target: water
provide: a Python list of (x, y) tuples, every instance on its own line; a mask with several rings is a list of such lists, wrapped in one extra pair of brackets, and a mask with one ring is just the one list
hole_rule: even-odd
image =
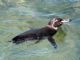
[[(31, 0), (0, 0), (0, 60), (80, 60), (80, 30), (80, 0), (33, 0), (35, 1)], [(47, 40), (47, 39), (44, 40), (37, 44), (34, 44), (35, 41), (30, 42), (26, 42), (19, 45), (16, 45), (12, 43), (8, 42), (9, 41), (15, 36), (25, 31), (30, 29), (31, 28), (39, 28), (45, 26), (52, 17), (55, 17), (58, 16), (62, 18), (68, 18), (72, 19), (72, 22), (63, 25), (60, 30), (55, 37), (56, 41), (58, 45), (58, 48), (56, 49), (54, 49), (51, 45)]]

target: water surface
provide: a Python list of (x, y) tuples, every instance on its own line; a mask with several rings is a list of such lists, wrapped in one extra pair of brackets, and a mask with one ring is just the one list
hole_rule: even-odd
[[(80, 58), (80, 42), (79, 44), (80, 40), (80, 1), (78, 0), (33, 0), (35, 1), (31, 0), (0, 0), (0, 60), (79, 60)], [(60, 30), (57, 34), (55, 38), (58, 45), (58, 48), (56, 49), (54, 49), (51, 45), (47, 40), (47, 39), (44, 40), (37, 44), (34, 44), (35, 41), (31, 42), (26, 42), (19, 45), (16, 45), (12, 43), (8, 42), (9, 41), (15, 36), (25, 31), (30, 29), (31, 27), (34, 28), (39, 28), (45, 26), (52, 17), (56, 17), (56, 16), (67, 19), (68, 18), (72, 19), (72, 22), (68, 23), (63, 25)]]

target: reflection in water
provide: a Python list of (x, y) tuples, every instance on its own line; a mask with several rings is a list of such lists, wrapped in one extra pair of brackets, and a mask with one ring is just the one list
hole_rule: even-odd
[[(35, 1), (31, 0), (0, 0), (0, 60), (53, 60), (51, 59), (56, 60), (79, 60), (80, 56), (80, 43), (79, 45), (80, 39), (80, 17), (79, 19), (80, 15), (80, 6), (79, 8), (80, 4), (80, 1), (78, 0), (60, 0), (62, 1), (56, 0), (33, 0)], [(56, 38), (56, 41), (58, 45), (58, 49), (54, 49), (47, 40), (44, 40), (38, 44), (34, 44), (34, 40), (33, 42), (26, 42), (22, 44), (18, 45), (13, 44), (9, 42), (7, 41), (9, 41), (15, 36), (25, 31), (30, 29), (30, 26), (34, 28), (41, 27), (45, 26), (49, 20), (50, 18), (57, 16), (67, 19), (65, 18), (69, 18), (72, 19), (72, 22), (68, 23), (63, 25), (60, 30), (57, 34), (55, 38)]]

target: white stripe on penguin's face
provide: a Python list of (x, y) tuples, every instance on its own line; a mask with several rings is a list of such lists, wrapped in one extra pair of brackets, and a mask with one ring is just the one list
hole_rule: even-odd
[(56, 18), (52, 18), (54, 19), (50, 22), (52, 22), (51, 26), (54, 27), (55, 22), (57, 22)]

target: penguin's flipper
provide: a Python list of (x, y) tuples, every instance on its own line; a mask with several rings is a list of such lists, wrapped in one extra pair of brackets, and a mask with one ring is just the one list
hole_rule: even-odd
[(57, 48), (57, 44), (56, 43), (54, 38), (53, 40), (53, 38), (49, 36), (48, 39), (48, 40), (51, 44), (51, 45), (55, 47), (53, 48)]

